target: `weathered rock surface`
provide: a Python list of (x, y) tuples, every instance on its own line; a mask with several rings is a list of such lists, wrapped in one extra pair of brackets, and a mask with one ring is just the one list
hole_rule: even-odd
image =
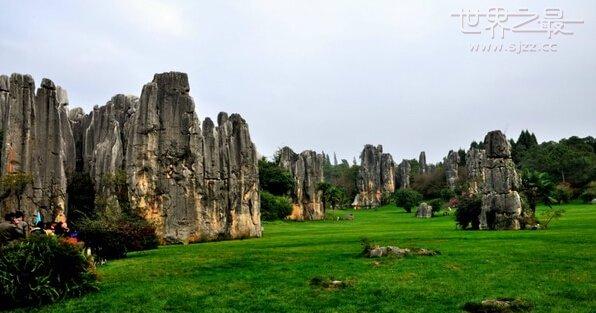
[(429, 171), (426, 159), (425, 151), (421, 151), (419, 156), (419, 160), (418, 160), (420, 168), (419, 169), (419, 173), (421, 174), (425, 174), (429, 172)]
[(480, 229), (520, 229), (520, 225), (522, 210), (520, 197), (517, 191), (521, 188), (521, 180), (515, 168), (515, 164), (511, 158), (511, 152), (509, 143), (503, 133), (497, 130), (489, 132), (486, 136), (484, 141), (486, 150), (486, 158), (482, 168), (484, 177), (484, 182), (482, 190), (482, 205), (480, 219)]
[(483, 168), (484, 168), (486, 156), (485, 150), (476, 148), (470, 148), (466, 154), (466, 166), (468, 185), (468, 192), (472, 194), (476, 194), (480, 193), (485, 180)]
[(375, 146), (366, 144), (360, 156), (361, 164), (358, 175), (357, 182), (358, 193), (352, 205), (357, 208), (364, 207), (366, 208), (378, 206), (381, 202), (382, 195), (385, 193), (393, 193), (395, 190), (395, 164), (391, 155), (387, 153), (383, 153), (383, 149), (381, 145)]
[(411, 165), (409, 161), (404, 159), (399, 165), (397, 171), (396, 178), (397, 184), (400, 189), (405, 189), (410, 188), (411, 174)]
[(292, 213), (288, 218), (295, 220), (320, 220), (325, 218), (325, 209), (323, 203), (322, 192), (318, 190), (318, 184), (324, 181), (323, 165), (326, 161), (325, 156), (310, 150), (304, 151), (298, 154), (288, 147), (283, 147), (280, 151), (279, 165), (290, 172), (295, 180), (295, 185), (292, 193), (293, 205)]
[(444, 159), (444, 164), (446, 179), (449, 188), (453, 190), (456, 186), (458, 179), (459, 162), (460, 160), (457, 151), (450, 150), (448, 154)]
[[(28, 209), (27, 214), (32, 217), (34, 208), (43, 208), (45, 220), (65, 218), (67, 177), (75, 172), (88, 172), (93, 179), (97, 197), (108, 198), (103, 206), (119, 206), (118, 200), (104, 177), (122, 172), (127, 178), (128, 201), (137, 213), (155, 224), (159, 236), (166, 241), (200, 241), (261, 236), (256, 147), (251, 141), (247, 124), (239, 115), (220, 113), (216, 127), (210, 119), (205, 119), (202, 132), (189, 91), (188, 79), (185, 73), (171, 73), (155, 74), (153, 81), (144, 87), (140, 99), (133, 96), (115, 95), (105, 106), (97, 107), (87, 115), (80, 109), (67, 110), (68, 100), (65, 91), (45, 78), (36, 94), (33, 79), (27, 75), (0, 76), (0, 129), (4, 134), (0, 151), (0, 175), (21, 172), (32, 174), (33, 180), (20, 198), (6, 197), (2, 200), (2, 213), (19, 207)], [(22, 201), (20, 207), (15, 201)]]
[(48, 79), (43, 79), (36, 93), (34, 81), (30, 75), (12, 74), (10, 78), (4, 76), (0, 76), (0, 123), (3, 133), (0, 164), (0, 173), (4, 175), (15, 173), (23, 173), (30, 176), (31, 180), (26, 186), (22, 194), (18, 197), (13, 194), (2, 199), (2, 213), (20, 208), (24, 210), (27, 215), (32, 216), (36, 208), (40, 208), (42, 213), (48, 219), (64, 219), (67, 199), (66, 195), (67, 175), (74, 171), (74, 141), (67, 116), (68, 99), (65, 91)]
[(433, 215), (432, 206), (428, 205), (428, 204), (424, 202), (419, 205), (417, 210), (416, 217), (421, 218), (431, 218)]

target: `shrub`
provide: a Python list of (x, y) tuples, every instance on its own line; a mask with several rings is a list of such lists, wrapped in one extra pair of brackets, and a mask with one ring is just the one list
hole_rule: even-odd
[(445, 201), (448, 201), (456, 196), (456, 195), (455, 191), (454, 191), (449, 188), (444, 188), (440, 190), (440, 198)]
[(125, 217), (120, 220), (119, 227), (119, 231), (123, 236), (125, 243), (128, 252), (135, 251), (139, 251), (152, 249), (156, 249), (159, 244), (159, 240), (157, 236), (155, 227), (145, 220), (140, 218), (130, 217)]
[(553, 192), (553, 195), (556, 200), (560, 203), (568, 203), (573, 197), (574, 190), (573, 189), (570, 184), (562, 182), (558, 184), (557, 184)]
[(280, 219), (284, 219), (292, 213), (292, 204), (289, 198), (281, 196), (276, 196), (270, 193), (265, 191), (261, 191), (260, 195), (261, 199), (261, 216), (262, 220), (269, 221)]
[(563, 209), (553, 209), (551, 208), (541, 214), (540, 218), (542, 223), (542, 227), (546, 229), (548, 228), (550, 223), (554, 220), (561, 218), (565, 212), (565, 210)]
[(406, 212), (410, 213), (413, 207), (417, 206), (422, 200), (422, 195), (416, 191), (411, 189), (398, 189), (394, 194), (394, 199), (398, 207), (403, 207)]
[(462, 229), (466, 229), (468, 228), (475, 229), (479, 229), (479, 214), (480, 216), (482, 202), (480, 196), (462, 196), (458, 198), (458, 202), (457, 209), (455, 215), (457, 225)]
[(436, 213), (442, 209), (445, 203), (442, 199), (433, 199), (427, 202), (427, 204), (431, 206), (432, 206), (432, 211)]
[(589, 203), (594, 199), (596, 198), (596, 181), (592, 181), (585, 190), (581, 193), (580, 198), (584, 203)]
[(159, 241), (155, 231), (155, 227), (148, 222), (140, 218), (126, 215), (123, 215), (116, 219), (110, 219), (103, 217), (93, 220), (87, 219), (77, 224), (80, 237), (87, 247), (91, 248), (93, 254), (97, 256), (100, 260), (115, 259), (125, 257), (127, 252), (154, 249), (159, 245)]
[(115, 224), (104, 219), (92, 220), (88, 219), (78, 224), (79, 236), (82, 241), (84, 241), (86, 247), (91, 248), (92, 253), (100, 260), (116, 259), (125, 257), (127, 252), (126, 244), (123, 235)]
[(95, 283), (96, 277), (94, 266), (91, 258), (85, 256), (79, 246), (52, 236), (33, 236), (28, 239), (12, 243), (0, 248), (0, 308), (5, 308), (21, 306), (30, 306), (53, 302), (66, 297), (75, 297), (96, 289)]

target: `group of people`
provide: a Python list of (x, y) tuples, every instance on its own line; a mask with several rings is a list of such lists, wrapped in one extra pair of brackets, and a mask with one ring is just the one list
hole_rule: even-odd
[(70, 231), (66, 222), (50, 222), (44, 223), (39, 216), (36, 216), (33, 227), (25, 221), (25, 214), (21, 211), (17, 211), (15, 212), (5, 214), (4, 221), (0, 222), (0, 245), (3, 245), (14, 240), (23, 239), (31, 235), (50, 235), (63, 236), (76, 239), (76, 233)]

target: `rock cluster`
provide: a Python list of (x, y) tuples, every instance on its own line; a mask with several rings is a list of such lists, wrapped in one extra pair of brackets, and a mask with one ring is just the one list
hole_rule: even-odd
[(484, 178), (484, 182), (482, 190), (482, 205), (480, 217), (480, 229), (520, 229), (520, 225), (522, 210), (520, 197), (517, 191), (521, 186), (521, 181), (511, 157), (511, 149), (508, 141), (502, 131), (490, 131), (486, 136), (484, 140), (486, 151), (486, 156), (482, 168)]
[[(6, 76), (0, 76), (0, 126), (5, 135), (2, 146), (1, 168), (3, 174), (21, 171), (33, 174), (34, 182), (27, 192), (38, 206), (52, 208), (52, 218), (56, 218), (66, 207), (66, 178), (75, 171), (89, 173), (95, 184), (96, 196), (103, 198), (105, 205), (118, 207), (123, 199), (117, 199), (106, 177), (122, 173), (126, 178), (127, 201), (136, 212), (156, 225), (159, 236), (166, 242), (188, 242), (261, 236), (256, 148), (250, 138), (247, 124), (239, 115), (220, 113), (216, 126), (208, 117), (201, 127), (189, 89), (188, 79), (185, 73), (170, 72), (155, 75), (153, 81), (145, 85), (140, 97), (116, 95), (106, 105), (94, 108), (87, 116), (79, 108), (68, 111), (66, 93), (45, 78), (35, 95), (32, 77), (15, 74), (8, 80)], [(3, 205), (10, 205), (10, 201), (2, 201)]]
[(458, 179), (459, 161), (460, 163), (459, 155), (456, 151), (450, 150), (448, 154), (444, 159), (444, 166), (447, 184), (450, 189), (455, 189)]
[(9, 77), (0, 75), (0, 129), (3, 135), (0, 151), (0, 175), (18, 174), (24, 186), (22, 192), (3, 195), (1, 209), (2, 213), (19, 208), (23, 209), (31, 217), (38, 208), (46, 218), (63, 220), (66, 206), (67, 176), (75, 170), (75, 159), (74, 140), (67, 115), (68, 100), (66, 91), (48, 79), (43, 79), (39, 88), (35, 92), (35, 83), (30, 75), (13, 74)]
[(290, 147), (284, 147), (280, 150), (279, 161), (279, 165), (290, 172), (294, 178), (295, 184), (292, 194), (293, 206), (292, 214), (288, 218), (294, 220), (319, 220), (324, 219), (325, 215), (322, 193), (318, 188), (319, 184), (324, 181), (323, 167), (326, 160), (325, 156), (310, 150), (306, 150), (297, 155)]
[(375, 246), (366, 252), (366, 255), (370, 258), (375, 258), (393, 255), (397, 257), (403, 257), (412, 255), (421, 256), (435, 256), (440, 254), (439, 251), (422, 248), (401, 248), (394, 246)]
[(357, 208), (368, 208), (380, 205), (383, 194), (395, 192), (395, 164), (391, 155), (387, 153), (383, 153), (383, 149), (381, 145), (375, 146), (366, 144), (360, 156), (361, 162), (357, 180), (357, 185), (358, 193), (354, 199), (353, 206)]
[(421, 218), (432, 218), (433, 216), (433, 207), (424, 202), (422, 202), (418, 207), (416, 214), (416, 217)]
[(411, 174), (411, 165), (409, 161), (404, 159), (399, 165), (397, 169), (396, 177), (396, 181), (399, 189), (405, 189), (410, 188)]

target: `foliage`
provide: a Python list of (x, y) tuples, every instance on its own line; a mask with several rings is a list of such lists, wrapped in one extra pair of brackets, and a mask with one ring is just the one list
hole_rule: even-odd
[(26, 190), (27, 186), (33, 183), (33, 178), (32, 174), (23, 172), (15, 172), (2, 175), (0, 178), (0, 200), (13, 196), (16, 197), (18, 206), (21, 207), (21, 203), (24, 192)]
[(91, 248), (92, 253), (100, 260), (116, 259), (125, 257), (127, 253), (126, 243), (124, 239), (124, 235), (117, 226), (116, 224), (105, 219), (99, 219), (95, 220), (89, 219), (80, 221), (77, 225), (77, 228), (79, 232), (79, 237), (85, 244), (85, 246)]
[(581, 200), (586, 203), (590, 203), (592, 200), (596, 198), (596, 181), (592, 181), (581, 194), (580, 197)]
[(277, 163), (268, 161), (267, 159), (263, 157), (258, 161), (259, 171), (259, 181), (261, 189), (274, 195), (281, 196), (292, 194), (291, 193), (295, 185), (295, 180), (290, 172), (280, 167)]
[(565, 210), (561, 208), (549, 208), (549, 209), (543, 212), (540, 217), (541, 221), (541, 226), (545, 229), (547, 229), (552, 221), (561, 218), (565, 212)]
[(534, 148), (538, 146), (537, 139), (535, 135), (527, 130), (523, 130), (520, 134), (517, 141), (511, 139), (510, 141), (512, 156), (513, 161), (517, 164), (525, 158), (527, 151)]
[(479, 216), (481, 212), (481, 208), (482, 202), (480, 197), (475, 195), (466, 195), (458, 197), (457, 211), (456, 209), (455, 217), (457, 225), (462, 229), (468, 229), (468, 228), (476, 230), (479, 229)]
[(559, 142), (549, 141), (529, 148), (522, 153), (517, 151), (517, 148), (513, 150), (513, 155), (520, 155), (518, 164), (519, 168), (546, 173), (553, 178), (553, 183), (565, 182), (569, 183), (572, 187), (579, 190), (583, 189), (592, 181), (596, 180), (596, 140), (592, 137), (581, 138), (573, 136), (569, 138), (560, 140)]
[(78, 296), (95, 289), (96, 274), (92, 259), (86, 257), (78, 246), (52, 236), (33, 236), (25, 240), (16, 242), (0, 248), (0, 308), (4, 308), (20, 306), (33, 306), (53, 302), (66, 297)]
[(139, 217), (124, 214), (115, 217), (100, 215), (94, 219), (85, 218), (79, 221), (76, 225), (79, 232), (80, 239), (85, 242), (85, 245), (91, 249), (92, 253), (102, 260), (122, 258), (126, 256), (127, 252), (154, 249), (159, 245), (159, 240), (157, 236), (155, 227), (145, 220)]
[(95, 189), (93, 181), (88, 173), (84, 173), (74, 172), (68, 180), (67, 188), (68, 202), (68, 219), (70, 223), (76, 223), (87, 216), (92, 216), (96, 214), (95, 207)]
[(535, 214), (537, 204), (541, 201), (545, 204), (550, 206), (552, 202), (552, 195), (555, 187), (549, 177), (546, 173), (539, 172), (526, 169), (522, 173), (522, 185), (524, 194), (528, 202), (531, 214)]
[(359, 166), (355, 165), (350, 166), (348, 163), (343, 162), (337, 165), (331, 165), (331, 163), (325, 163), (323, 168), (324, 178), (325, 182), (327, 182), (344, 190), (347, 198), (348, 202), (356, 196), (357, 192), (357, 188), (356, 184), (359, 170)]
[(574, 191), (570, 184), (565, 182), (561, 182), (555, 186), (553, 192), (553, 198), (559, 203), (568, 203), (573, 197)]
[(439, 211), (444, 207), (445, 203), (446, 202), (441, 199), (436, 198), (438, 199), (432, 199), (426, 203), (432, 207), (432, 211), (435, 213)]
[(422, 195), (418, 192), (414, 190), (410, 189), (399, 189), (395, 191), (393, 198), (394, 197), (395, 202), (398, 207), (403, 207), (406, 212), (410, 213), (413, 207), (417, 206), (422, 200)]
[(438, 166), (433, 172), (429, 173), (422, 174), (414, 176), (413, 181), (411, 186), (413, 190), (415, 190), (423, 195), (424, 198), (437, 198), (442, 197), (441, 192), (446, 189), (447, 185), (445, 176), (445, 172), (443, 166)]
[(324, 208), (330, 207), (334, 209), (340, 208), (348, 205), (349, 201), (346, 191), (342, 187), (336, 186), (326, 182), (322, 182), (317, 185), (318, 190), (322, 191), (323, 202)]
[(292, 205), (291, 201), (288, 197), (282, 196), (277, 196), (270, 193), (266, 191), (260, 191), (261, 207), (261, 219), (265, 221), (270, 221), (280, 219), (284, 219), (292, 213)]

